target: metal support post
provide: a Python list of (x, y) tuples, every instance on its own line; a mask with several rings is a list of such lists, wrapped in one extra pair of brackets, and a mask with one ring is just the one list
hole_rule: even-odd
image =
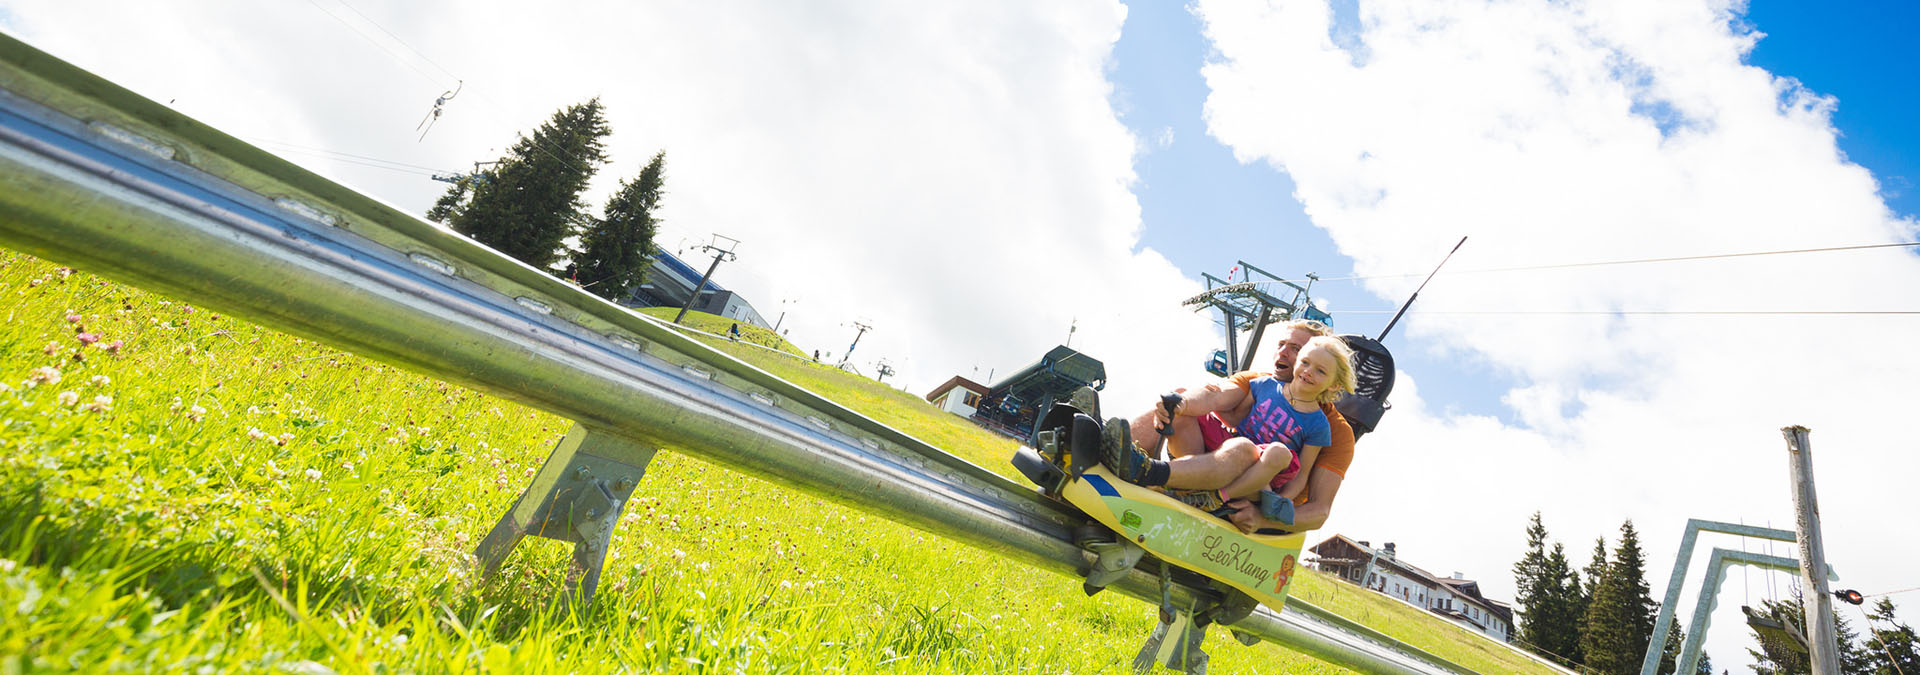
[[(1793, 559), (1715, 548), (1710, 559), (1708, 570), (1688, 629), (1675, 673), (1692, 673), (1696, 669), (1713, 611), (1717, 604), (1718, 591), (1725, 578), (1725, 570), (1732, 565), (1739, 564), (1791, 572), (1801, 568), (1801, 563)], [(1656, 633), (1653, 650), (1664, 644), (1663, 633)], [(1833, 575), (1829, 568), (1828, 575)]]
[[(1674, 619), (1684, 581), (1699, 532), (1704, 531), (1789, 542), (1796, 540), (1791, 531), (1689, 518), (1657, 617), (1653, 635), (1665, 637)], [(1663, 652), (1664, 639), (1650, 641), (1640, 671), (1641, 675), (1655, 675)], [(1687, 634), (1687, 640), (1693, 640), (1696, 632), (1702, 630), (1704, 623), (1696, 623)], [(1718, 584), (1714, 583), (1708, 588), (1717, 588)], [(1695, 622), (1701, 621), (1696, 612)]]
[(1801, 561), (1800, 574), (1803, 587), (1807, 589), (1804, 595), (1804, 608), (1807, 625), (1811, 667), (1814, 675), (1839, 675), (1837, 634), (1831, 606), (1831, 598), (1825, 576), (1815, 572), (1826, 568), (1811, 459), (1809, 429), (1801, 426), (1792, 426), (1781, 429), (1788, 445), (1796, 511), (1796, 523)]
[(519, 499), (503, 515), (475, 551), (484, 578), (495, 573), (523, 536), (535, 536), (575, 543), (572, 560), (566, 578), (570, 598), (576, 590), (583, 605), (590, 602), (597, 587), (616, 522), (657, 449), (577, 423), (560, 442)]

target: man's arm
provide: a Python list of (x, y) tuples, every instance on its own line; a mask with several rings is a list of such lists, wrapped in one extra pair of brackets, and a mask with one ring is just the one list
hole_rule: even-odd
[[(1176, 411), (1181, 416), (1199, 417), (1214, 412), (1225, 412), (1234, 410), (1247, 397), (1247, 390), (1234, 386), (1228, 379), (1209, 383), (1195, 390), (1191, 389), (1181, 390), (1182, 400)], [(1163, 423), (1170, 422), (1162, 408), (1156, 404), (1154, 408), (1155, 414)]]
[(1309, 501), (1296, 507), (1294, 523), (1290, 525), (1269, 520), (1261, 515), (1257, 504), (1241, 499), (1233, 500), (1238, 509), (1231, 517), (1232, 522), (1244, 532), (1252, 533), (1260, 529), (1275, 529), (1297, 532), (1319, 529), (1330, 516), (1331, 508), (1340, 486), (1344, 479), (1339, 473), (1317, 466), (1311, 473)]

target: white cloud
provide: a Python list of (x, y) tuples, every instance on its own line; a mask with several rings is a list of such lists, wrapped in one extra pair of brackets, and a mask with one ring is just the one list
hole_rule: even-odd
[[(1733, 3), (1671, 1), (1542, 3), (1360, 2), (1361, 60), (1334, 44), (1325, 2), (1232, 3), (1201, 0), (1197, 9), (1219, 54), (1206, 68), (1209, 130), (1245, 161), (1266, 161), (1291, 175), (1307, 213), (1367, 275), (1421, 271), (1461, 235), (1472, 235), (1451, 269), (1862, 244), (1911, 239), (1916, 225), (1890, 215), (1869, 172), (1841, 158), (1829, 116), (1836, 102), (1741, 61), (1759, 36), (1735, 27)], [(1811, 426), (1829, 557), (1848, 585), (1877, 590), (1911, 585), (1910, 564), (1920, 547), (1890, 515), (1920, 512), (1920, 498), (1905, 485), (1920, 463), (1901, 421), (1920, 370), (1920, 355), (1902, 346), (1920, 325), (1914, 317), (1794, 317), (1447, 315), (1455, 311), (1914, 310), (1920, 297), (1920, 262), (1903, 250), (1512, 273), (1442, 275), (1426, 291), (1395, 345), (1475, 359), (1520, 382), (1505, 398), (1521, 425), (1449, 414), (1405, 384), (1379, 434), (1365, 440), (1332, 528), (1377, 541), (1397, 540), (1404, 556), (1481, 577), (1496, 596), (1511, 597), (1510, 564), (1519, 558), (1526, 516), (1537, 508), (1580, 566), (1596, 537), (1633, 518), (1649, 556), (1649, 578), (1660, 593), (1686, 517), (1792, 526), (1783, 425)], [(1743, 626), (1723, 615), (1711, 646), (1719, 667), (1743, 666)], [(1367, 286), (1384, 299), (1402, 299), (1417, 277), (1374, 278)], [(1705, 540), (1738, 549), (1738, 540)]]
[[(704, 241), (715, 232), (741, 240), (738, 262), (724, 264), (716, 278), (775, 317), (790, 298), (783, 326), (800, 345), (840, 355), (854, 338), (853, 320), (870, 320), (852, 360), (866, 372), (883, 357), (900, 371), (893, 381), (921, 393), (952, 375), (1007, 374), (1064, 341), (1075, 320), (1074, 345), (1108, 363), (1111, 400), (1144, 402), (1170, 382), (1186, 379), (1213, 339), (1205, 319), (1176, 306), (1199, 288), (1153, 250), (1136, 250), (1140, 210), (1130, 190), (1137, 141), (1115, 117), (1104, 67), (1125, 15), (1117, 2), (916, 4), (852, 1), (819, 6), (597, 3), (550, 12), (512, 3), (346, 5), (320, 0), (318, 5), (357, 27), (360, 35), (312, 5), (156, 6), (146, 3), (11, 2), (12, 32), (54, 53), (235, 134), (455, 170), (494, 155), (557, 108), (600, 95), (615, 132), (592, 202), (597, 206), (617, 178), (633, 175), (656, 149), (669, 153), (662, 246)], [(445, 185), (307, 154), (287, 156), (415, 212), (424, 211)], [(416, 124), (457, 77), (466, 87), (422, 142)]]

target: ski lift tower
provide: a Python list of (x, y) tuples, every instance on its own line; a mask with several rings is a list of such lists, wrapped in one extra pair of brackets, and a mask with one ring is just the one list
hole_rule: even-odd
[[(1199, 311), (1210, 308), (1221, 311), (1225, 327), (1228, 373), (1245, 369), (1252, 360), (1267, 326), (1273, 323), (1302, 318), (1330, 323), (1330, 316), (1311, 306), (1310, 289), (1317, 276), (1306, 274), (1306, 286), (1283, 279), (1242, 261), (1236, 261), (1246, 279), (1237, 283), (1202, 273), (1208, 289), (1182, 303)], [(1239, 334), (1243, 331), (1251, 332), (1242, 351), (1239, 345)]]

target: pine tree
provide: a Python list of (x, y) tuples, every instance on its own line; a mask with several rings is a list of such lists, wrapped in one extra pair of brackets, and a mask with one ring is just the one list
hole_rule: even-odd
[(1656, 607), (1645, 579), (1644, 558), (1638, 544), (1637, 535), (1630, 520), (1622, 524), (1620, 543), (1598, 581), (1593, 583), (1593, 591), (1580, 640), (1586, 666), (1602, 674), (1630, 675), (1637, 672), (1651, 638), (1656, 617)]
[(1525, 644), (1542, 645), (1541, 629), (1545, 626), (1547, 615), (1542, 609), (1542, 602), (1546, 596), (1542, 591), (1547, 561), (1546, 546), (1547, 532), (1543, 524), (1540, 512), (1536, 511), (1532, 516), (1526, 530), (1527, 550), (1522, 559), (1514, 564), (1516, 603), (1520, 608), (1519, 637)]
[(1867, 628), (1869, 639), (1862, 644), (1871, 673), (1882, 675), (1920, 674), (1920, 639), (1913, 628), (1898, 622), (1895, 616), (1895, 607), (1888, 598), (1882, 597), (1876, 601), (1871, 612), (1867, 614), (1869, 621)]
[[(1751, 668), (1757, 675), (1808, 675), (1812, 672), (1809, 656), (1763, 636), (1755, 628), (1754, 635), (1762, 650), (1747, 649), (1756, 662)], [(1871, 669), (1871, 656), (1859, 645), (1858, 636), (1837, 611), (1833, 615), (1838, 643), (1840, 668), (1843, 673), (1861, 673), (1878, 672)], [(1805, 632), (1806, 628), (1803, 597), (1797, 587), (1788, 601), (1762, 600), (1762, 613), (1780, 617)]]
[[(1584, 634), (1586, 630), (1586, 618), (1590, 610), (1594, 589), (1608, 565), (1604, 536), (1596, 537), (1595, 546), (1589, 563), (1583, 570), (1586, 582), (1577, 602), (1576, 612), (1578, 631)], [(1574, 654), (1581, 662), (1585, 663), (1585, 653), (1577, 647)]]
[(653, 241), (658, 221), (652, 214), (663, 194), (665, 152), (658, 152), (635, 179), (622, 182), (619, 190), (607, 201), (602, 218), (595, 220), (581, 238), (582, 249), (568, 273), (588, 291), (605, 298), (618, 300), (626, 297), (646, 279), (651, 259), (659, 250)]
[(1663, 675), (1670, 675), (1677, 671), (1679, 658), (1684, 644), (1685, 637), (1684, 632), (1678, 627), (1677, 622), (1670, 625), (1666, 640), (1663, 646), (1662, 654), (1657, 672)]
[(1565, 555), (1564, 546), (1556, 542), (1548, 555), (1544, 570), (1547, 581), (1543, 586), (1543, 611), (1546, 616), (1541, 632), (1540, 645), (1562, 659), (1578, 662), (1580, 615), (1578, 609), (1581, 583)]
[(1577, 574), (1570, 568), (1562, 545), (1556, 542), (1548, 550), (1546, 529), (1537, 511), (1532, 517), (1526, 530), (1528, 550), (1514, 566), (1517, 595), (1516, 602), (1521, 606), (1521, 624), (1517, 638), (1530, 650), (1567, 665), (1575, 664), (1574, 652), (1578, 645), (1578, 614), (1575, 610), (1579, 600), (1580, 584)]
[(457, 232), (542, 270), (550, 270), (561, 254), (563, 241), (577, 235), (588, 218), (579, 196), (605, 158), (602, 139), (610, 133), (598, 98), (560, 110), (530, 136), (522, 136), (499, 162), (452, 186), (427, 215), (437, 222), (445, 222)]

